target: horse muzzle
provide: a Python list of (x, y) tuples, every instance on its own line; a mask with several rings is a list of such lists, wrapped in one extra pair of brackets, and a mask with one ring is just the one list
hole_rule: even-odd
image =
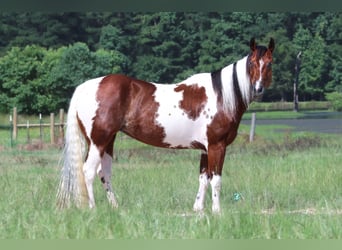
[(256, 82), (256, 83), (253, 87), (253, 96), (257, 98), (261, 97), (263, 95), (265, 87), (264, 89), (264, 87), (262, 83), (260, 82)]

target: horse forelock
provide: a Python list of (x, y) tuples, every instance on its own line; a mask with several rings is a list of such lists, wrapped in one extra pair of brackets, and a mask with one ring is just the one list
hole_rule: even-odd
[[(257, 47), (256, 45), (256, 55), (257, 59), (259, 59), (264, 56), (267, 50), (268, 49), (264, 46), (262, 46), (258, 45)], [(251, 52), (250, 55), (252, 54)]]

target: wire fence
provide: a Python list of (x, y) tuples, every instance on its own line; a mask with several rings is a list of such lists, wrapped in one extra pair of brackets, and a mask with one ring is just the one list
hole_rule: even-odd
[(1, 128), (9, 131), (9, 143), (11, 147), (18, 144), (30, 144), (35, 143), (57, 145), (63, 145), (64, 141), (65, 113), (63, 109), (60, 109), (58, 121), (54, 113), (50, 113), (50, 117), (44, 117), (40, 113), (37, 120), (33, 121), (28, 119), (24, 120), (19, 118), (16, 107), (14, 107), (12, 112), (9, 116), (9, 125), (2, 125)]

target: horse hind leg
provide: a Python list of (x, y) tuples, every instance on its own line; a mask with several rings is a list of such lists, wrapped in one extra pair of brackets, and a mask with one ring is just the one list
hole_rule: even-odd
[(93, 144), (91, 144), (89, 148), (88, 155), (88, 156), (83, 166), (83, 171), (88, 194), (89, 204), (90, 209), (95, 207), (95, 201), (93, 189), (93, 182), (96, 175), (96, 171), (101, 162), (101, 158), (99, 149)]
[(199, 188), (197, 193), (195, 202), (193, 206), (193, 210), (197, 212), (202, 212), (204, 208), (204, 204), (205, 198), (209, 183), (209, 179), (207, 174), (208, 156), (206, 152), (203, 152), (201, 156), (200, 167), (199, 184)]
[(113, 147), (114, 140), (107, 146), (106, 151), (101, 159), (101, 163), (99, 167), (97, 172), (98, 176), (99, 177), (104, 189), (106, 192), (107, 198), (110, 204), (113, 208), (117, 208), (118, 204), (113, 191), (111, 183), (112, 171), (113, 148)]

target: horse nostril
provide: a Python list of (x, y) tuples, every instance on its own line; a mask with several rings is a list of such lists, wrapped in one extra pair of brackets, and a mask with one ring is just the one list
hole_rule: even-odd
[(258, 94), (262, 94), (264, 90), (264, 88), (262, 87), (260, 87), (256, 90)]
[(258, 86), (260, 87), (255, 87), (254, 90), (255, 94), (260, 95), (262, 94), (264, 90), (263, 86)]

